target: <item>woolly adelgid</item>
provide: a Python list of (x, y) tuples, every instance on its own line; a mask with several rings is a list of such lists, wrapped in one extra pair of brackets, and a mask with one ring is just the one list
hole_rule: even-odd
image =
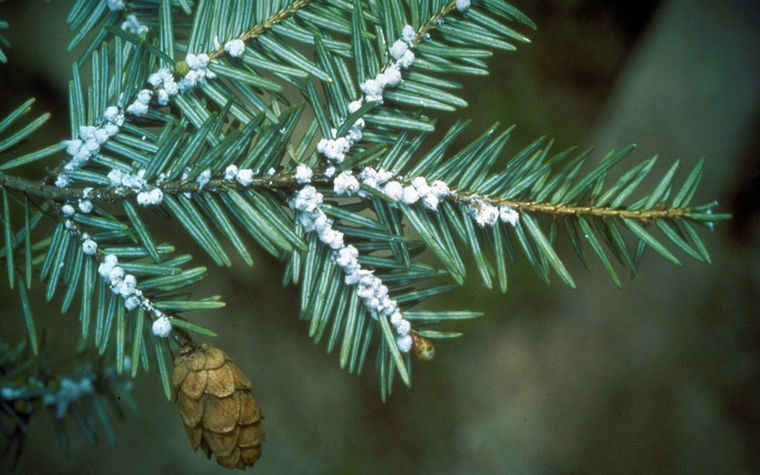
[[(583, 263), (596, 257), (616, 284), (621, 284), (609, 255), (634, 276), (647, 248), (678, 264), (663, 240), (702, 262), (710, 259), (695, 229), (728, 217), (711, 211), (715, 203), (691, 205), (702, 170), (701, 161), (677, 187), (674, 164), (650, 193), (634, 196), (654, 164), (653, 158), (636, 165), (611, 184), (605, 182), (609, 169), (629, 154), (631, 147), (609, 153), (586, 172), (587, 154), (570, 150), (554, 153), (550, 142), (538, 139), (507, 160), (501, 154), (511, 134), (495, 125), (456, 151), (468, 123), (462, 119), (436, 137), (437, 111), (453, 111), (468, 104), (458, 96), (458, 75), (487, 75), (487, 56), (528, 39), (514, 29), (536, 25), (503, 0), (369, 1), (279, 0), (193, 1), (79, 0), (67, 18), (75, 33), (69, 50), (82, 46), (68, 86), (71, 138), (29, 154), (3, 156), (0, 171), (4, 244), (1, 254), (11, 288), (17, 285), (32, 352), (41, 350), (26, 291), (37, 278), (48, 300), (62, 293), (61, 314), (79, 306), (82, 339), (98, 350), (91, 360), (109, 371), (48, 375), (46, 387), (37, 377), (2, 389), (3, 407), (22, 419), (13, 407), (32, 407), (32, 399), (54, 408), (56, 421), (72, 415), (79, 400), (101, 400), (105, 381), (121, 381), (122, 373), (157, 367), (168, 397), (174, 387), (181, 418), (193, 446), (227, 467), (248, 467), (259, 457), (262, 433), (259, 410), (248, 381), (222, 351), (178, 334), (216, 335), (178, 314), (223, 307), (221, 296), (193, 299), (186, 289), (207, 276), (206, 266), (186, 267), (191, 256), (174, 252), (183, 242), (160, 243), (149, 225), (155, 214), (174, 220), (176, 235), (185, 231), (217, 266), (232, 266), (231, 250), (247, 265), (253, 265), (253, 244), (284, 264), (284, 283), (300, 286), (300, 317), (308, 322), (308, 334), (337, 354), (341, 368), (359, 373), (374, 356), (383, 401), (398, 378), (410, 386), (412, 356), (428, 361), (433, 355), (432, 341), (461, 335), (444, 326), (481, 315), (477, 311), (421, 310), (414, 306), (464, 283), (471, 260), (484, 287), (507, 291), (507, 269), (520, 251), (545, 282), (555, 277), (572, 287), (576, 284), (553, 246), (560, 237), (567, 239)], [(2, 152), (31, 135), (50, 115), (44, 115), (15, 131), (6, 128), (30, 111), (30, 100), (0, 121)], [(61, 163), (38, 181), (10, 175), (6, 171), (55, 155), (62, 155)], [(53, 224), (45, 237), (34, 227), (44, 219)], [(433, 266), (416, 258), (426, 250), (438, 260)], [(172, 378), (169, 356), (179, 347)]]

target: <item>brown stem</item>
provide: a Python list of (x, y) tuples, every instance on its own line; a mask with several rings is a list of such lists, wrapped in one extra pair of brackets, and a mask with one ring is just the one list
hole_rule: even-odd
[(439, 26), (444, 17), (453, 11), (456, 7), (456, 1), (451, 1), (440, 10), (437, 14), (430, 18), (416, 34), (411, 46), (414, 47), (423, 40), (425, 35)]
[[(245, 42), (259, 36), (271, 28), (278, 23), (294, 15), (302, 8), (308, 5), (313, 0), (298, 0), (274, 14), (263, 22), (255, 26), (237, 38)], [(221, 46), (208, 54), (209, 59), (217, 59), (225, 54), (224, 46)]]
[(451, 196), (454, 201), (468, 203), (480, 201), (496, 206), (506, 205), (516, 210), (544, 214), (556, 217), (569, 216), (613, 217), (637, 220), (643, 222), (659, 219), (670, 218), (681, 218), (686, 217), (691, 213), (690, 209), (682, 208), (635, 210), (604, 207), (595, 207), (591, 205), (567, 205), (563, 204), (557, 205), (532, 201), (513, 200), (474, 194), (456, 190)]

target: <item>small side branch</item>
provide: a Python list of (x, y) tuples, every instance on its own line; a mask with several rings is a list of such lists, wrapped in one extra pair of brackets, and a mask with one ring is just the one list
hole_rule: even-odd
[(571, 205), (557, 205), (532, 201), (511, 200), (504, 198), (497, 198), (457, 191), (452, 194), (450, 199), (460, 202), (469, 203), (476, 201), (484, 202), (496, 206), (506, 205), (520, 212), (527, 212), (550, 215), (555, 217), (568, 216), (587, 216), (604, 218), (611, 217), (631, 219), (643, 222), (660, 219), (676, 219), (690, 216), (690, 209), (684, 208), (634, 210), (618, 208)]
[[(274, 14), (263, 22), (255, 26), (237, 38), (245, 42), (261, 35), (278, 23), (294, 15), (300, 10), (308, 5), (313, 0), (298, 0)], [(209, 53), (208, 52), (209, 59), (217, 59), (225, 54), (224, 45)]]

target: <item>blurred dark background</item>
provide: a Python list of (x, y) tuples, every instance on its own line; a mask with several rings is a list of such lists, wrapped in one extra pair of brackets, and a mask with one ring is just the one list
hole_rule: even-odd
[[(555, 137), (558, 150), (573, 145), (596, 147), (596, 156), (634, 142), (638, 145), (627, 165), (659, 153), (657, 180), (674, 160), (682, 160), (681, 179), (702, 155), (707, 159), (698, 203), (718, 199), (718, 209), (735, 217), (703, 235), (713, 261), (709, 266), (683, 258), (683, 266), (674, 266), (649, 252), (642, 267), (643, 281), (628, 281), (618, 290), (597, 263), (586, 273), (564, 245), (559, 246), (579, 287), (574, 292), (555, 281), (547, 288), (524, 263), (511, 269), (509, 294), (490, 293), (475, 283), (429, 305), (435, 307), (483, 310), (485, 318), (461, 324), (463, 339), (439, 343), (434, 361), (415, 364), (413, 389), (397, 388), (387, 404), (381, 404), (375, 375), (370, 367), (358, 378), (338, 370), (337, 358), (307, 339), (307, 326), (297, 321), (296, 290), (278, 286), (282, 270), (274, 260), (258, 254), (256, 268), (211, 269), (213, 278), (198, 289), (199, 294), (223, 293), (227, 309), (188, 317), (219, 332), (216, 344), (224, 348), (254, 382), (256, 396), (264, 410), (267, 435), (262, 458), (253, 469), (259, 473), (580, 473), (592, 472), (743, 473), (760, 472), (760, 198), (760, 3), (752, 1), (675, 0), (624, 2), (593, 0), (517, 1), (513, 3), (538, 23), (530, 44), (492, 58), (492, 77), (469, 80), (466, 96), (472, 107), (459, 114), (474, 118), (471, 137), (495, 121), (518, 125), (508, 151), (515, 152), (540, 135)], [(133, 385), (143, 413), (117, 425), (118, 445), (89, 447), (79, 435), (72, 436), (72, 454), (67, 458), (53, 436), (48, 414), (35, 417), (18, 472), (83, 473), (221, 473), (225, 471), (190, 450), (175, 407), (166, 402), (155, 373), (139, 377)], [(54, 112), (46, 143), (69, 136), (65, 94), (72, 61), (64, 52), (66, 2), (12, 1), (0, 4), (0, 19), (10, 21), (10, 63), (0, 66), (4, 114), (30, 96), (39, 98), (34, 110)], [(53, 349), (64, 353), (79, 327), (75, 320), (39, 303), (36, 314), (44, 314)], [(1, 289), (2, 339), (13, 343), (23, 336), (23, 321), (14, 296)]]

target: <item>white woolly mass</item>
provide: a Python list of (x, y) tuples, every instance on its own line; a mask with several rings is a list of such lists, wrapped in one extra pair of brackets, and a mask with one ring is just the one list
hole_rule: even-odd
[(469, 8), (471, 5), (471, 1), (469, 0), (456, 0), (455, 5), (458, 11), (462, 12)]
[(411, 66), (415, 60), (415, 56), (410, 47), (415, 36), (415, 29), (410, 25), (405, 25), (402, 30), (402, 37), (394, 42), (389, 49), (389, 54), (395, 60), (383, 70), (378, 73), (375, 78), (369, 78), (360, 84), (360, 88), (365, 95), (364, 100), (368, 101), (383, 102), (383, 92), (386, 87), (393, 87), (399, 84), (402, 80), (401, 69), (405, 69)]
[(227, 181), (231, 181), (235, 180), (236, 176), (237, 176), (238, 170), (237, 166), (233, 164), (230, 164), (225, 170), (224, 179)]
[(403, 27), (401, 36), (402, 40), (408, 44), (411, 44), (416, 34), (415, 30), (412, 26), (407, 24)]
[(420, 196), (416, 189), (413, 186), (409, 185), (404, 187), (401, 199), (402, 202), (410, 205), (415, 203), (419, 200)]
[(88, 255), (94, 255), (97, 251), (97, 243), (91, 239), (87, 238), (82, 244), (83, 252)]
[(441, 180), (437, 180), (432, 183), (430, 187), (433, 194), (440, 198), (450, 195), (450, 190), (447, 184)]
[[(141, 305), (150, 310), (155, 311), (155, 308), (139, 289), (137, 280), (135, 276), (131, 274), (126, 274), (122, 268), (118, 266), (118, 257), (112, 254), (108, 254), (104, 258), (98, 268), (98, 272), (109, 284), (112, 291), (124, 299), (124, 305), (127, 310), (132, 310)], [(82, 235), (84, 252), (88, 254), (95, 254), (97, 245), (86, 233)]]
[(312, 180), (313, 173), (312, 169), (304, 164), (299, 164), (296, 169), (295, 177), (297, 182), (300, 184), (308, 183)]
[(78, 205), (79, 210), (84, 214), (88, 214), (92, 211), (93, 207), (92, 202), (89, 200), (79, 200)]
[(400, 39), (395, 41), (391, 47), (390, 46), (389, 52), (392, 57), (397, 60), (401, 59), (409, 48), (407, 43), (402, 39)]
[(413, 52), (411, 50), (407, 50), (402, 57), (398, 60), (397, 64), (403, 68), (408, 68), (412, 65), (415, 60), (415, 56)]
[[(402, 81), (401, 68), (408, 68), (414, 62), (414, 54), (409, 48), (414, 36), (415, 31), (411, 25), (405, 25), (402, 34), (402, 38), (394, 42), (389, 50), (390, 54), (396, 61), (387, 66), (384, 71), (379, 72), (375, 78), (370, 78), (359, 84), (364, 97), (348, 103), (348, 113), (352, 114), (360, 109), (364, 101), (383, 103), (383, 92), (385, 88), (397, 86)], [(318, 142), (317, 151), (330, 160), (339, 164), (343, 162), (352, 145), (362, 139), (365, 122), (361, 117), (352, 126), (345, 137), (337, 137), (335, 128), (331, 132), (331, 137), (322, 139)]]
[(334, 191), (337, 195), (346, 195), (351, 196), (359, 190), (360, 186), (359, 182), (348, 169), (342, 172), (333, 179)]
[(150, 75), (147, 82), (155, 89), (156, 99), (159, 105), (164, 106), (168, 104), (172, 96), (176, 95), (179, 91), (179, 86), (175, 81), (171, 70), (167, 68), (162, 68)]
[(386, 195), (390, 198), (395, 201), (401, 200), (403, 193), (403, 185), (397, 181), (389, 181), (385, 186), (383, 190)]
[(124, 9), (125, 5), (124, 0), (107, 0), (107, 4), (108, 8), (112, 11), (119, 11)]
[(196, 181), (198, 185), (198, 191), (201, 191), (204, 186), (210, 181), (211, 177), (211, 173), (210, 169), (206, 169), (197, 177)]
[(237, 173), (236, 178), (239, 183), (244, 186), (248, 186), (254, 181), (253, 172), (251, 169), (240, 169)]
[(212, 79), (216, 77), (216, 74), (209, 70), (208, 67), (210, 60), (209, 56), (205, 53), (201, 53), (197, 55), (189, 52), (186, 56), (185, 61), (190, 69), (179, 82), (178, 85), (179, 90), (183, 92), (191, 89), (200, 84), (205, 83), (207, 79)]
[(148, 113), (149, 107), (148, 105), (136, 101), (129, 105), (126, 110), (131, 114), (139, 117)]
[[(372, 272), (362, 268), (358, 261), (358, 251), (353, 245), (345, 245), (343, 238), (343, 233), (332, 228), (333, 221), (327, 217), (320, 207), (324, 197), (312, 185), (306, 185), (295, 193), (294, 197), (289, 204), (306, 231), (314, 231), (318, 233), (319, 239), (333, 250), (333, 260), (345, 273), (345, 284), (357, 286), (357, 294), (369, 311), (370, 315), (376, 320), (380, 315), (390, 316), (398, 336), (397, 342), (401, 351), (408, 352), (411, 348), (409, 333), (411, 326), (409, 322), (401, 317), (397, 302), (388, 296), (388, 289), (379, 278), (375, 277)], [(337, 188), (350, 188), (355, 185), (358, 189), (358, 180), (349, 172), (343, 172), (335, 178), (334, 183)], [(378, 173), (368, 173), (365, 177), (370, 175), (374, 176)]]
[(357, 100), (350, 102), (348, 105), (348, 112), (351, 114), (357, 111), (361, 108), (362, 104), (362, 100)]
[(405, 335), (401, 336), (397, 336), (396, 341), (398, 347), (401, 352), (408, 353), (412, 349), (413, 341), (412, 337), (409, 335)]
[(121, 29), (127, 31), (136, 35), (140, 36), (148, 31), (148, 27), (140, 23), (140, 22), (134, 14), (129, 14), (126, 19), (121, 25)]
[(435, 194), (430, 193), (423, 195), (422, 199), (423, 205), (427, 208), (434, 211), (437, 210), (440, 200)]
[(72, 205), (68, 204), (65, 204), (61, 209), (64, 216), (69, 217), (73, 216), (75, 213), (75, 209)]
[(117, 126), (117, 127), (121, 127), (124, 122), (124, 115), (120, 113), (118, 106), (110, 106), (105, 109), (104, 115), (104, 120), (107, 122)]
[(365, 80), (360, 86), (361, 90), (365, 93), (365, 100), (369, 102), (373, 101), (382, 103), (383, 96), (382, 95), (383, 90), (382, 85), (380, 81), (375, 78)]
[(138, 193), (136, 198), (139, 205), (144, 206), (157, 205), (161, 203), (163, 199), (163, 193), (160, 188), (156, 187), (148, 191), (142, 191)]
[(382, 79), (386, 86), (394, 87), (398, 85), (401, 81), (402, 77), (401, 72), (397, 64), (393, 64), (388, 67), (382, 75)]
[(491, 204), (479, 202), (474, 202), (470, 204), (470, 213), (480, 227), (492, 226), (499, 220), (499, 210)]
[(242, 40), (238, 39), (233, 40), (229, 41), (224, 45), (224, 49), (233, 57), (238, 57), (242, 56), (245, 50), (245, 44)]
[(124, 172), (118, 169), (112, 169), (107, 175), (111, 183), (111, 187), (118, 187), (120, 186), (133, 189), (134, 191), (141, 190), (147, 185), (147, 183), (144, 177), (146, 170), (141, 168), (135, 175), (128, 172)]
[(124, 305), (127, 310), (132, 310), (136, 308), (140, 305), (140, 298), (135, 295), (133, 295), (125, 299)]
[(317, 147), (318, 152), (324, 155), (329, 159), (334, 161), (337, 163), (342, 163), (345, 158), (345, 154), (349, 150), (351, 143), (349, 135), (345, 137), (339, 137), (331, 139), (322, 139), (318, 142)]
[(147, 105), (149, 104), (150, 100), (153, 95), (153, 91), (152, 91), (148, 89), (142, 89), (138, 94), (136, 98), (136, 101), (142, 104)]
[(519, 213), (510, 207), (506, 205), (502, 205), (499, 209), (499, 215), (502, 222), (508, 223), (515, 227), (519, 218)]
[[(109, 138), (117, 134), (124, 121), (124, 117), (116, 106), (109, 106), (104, 113), (103, 118), (105, 122), (102, 127), (97, 127), (89, 125), (80, 126), (78, 133), (78, 138), (63, 141), (67, 154), (72, 157), (64, 166), (64, 170), (69, 171), (79, 168), (87, 162), (100, 151), (100, 146), (109, 140)], [(68, 186), (71, 180), (63, 175), (59, 175), (56, 181), (56, 185), (62, 188)]]
[(152, 332), (157, 336), (163, 338), (168, 337), (170, 334), (172, 329), (172, 325), (170, 321), (166, 316), (162, 316), (153, 322), (152, 327)]

